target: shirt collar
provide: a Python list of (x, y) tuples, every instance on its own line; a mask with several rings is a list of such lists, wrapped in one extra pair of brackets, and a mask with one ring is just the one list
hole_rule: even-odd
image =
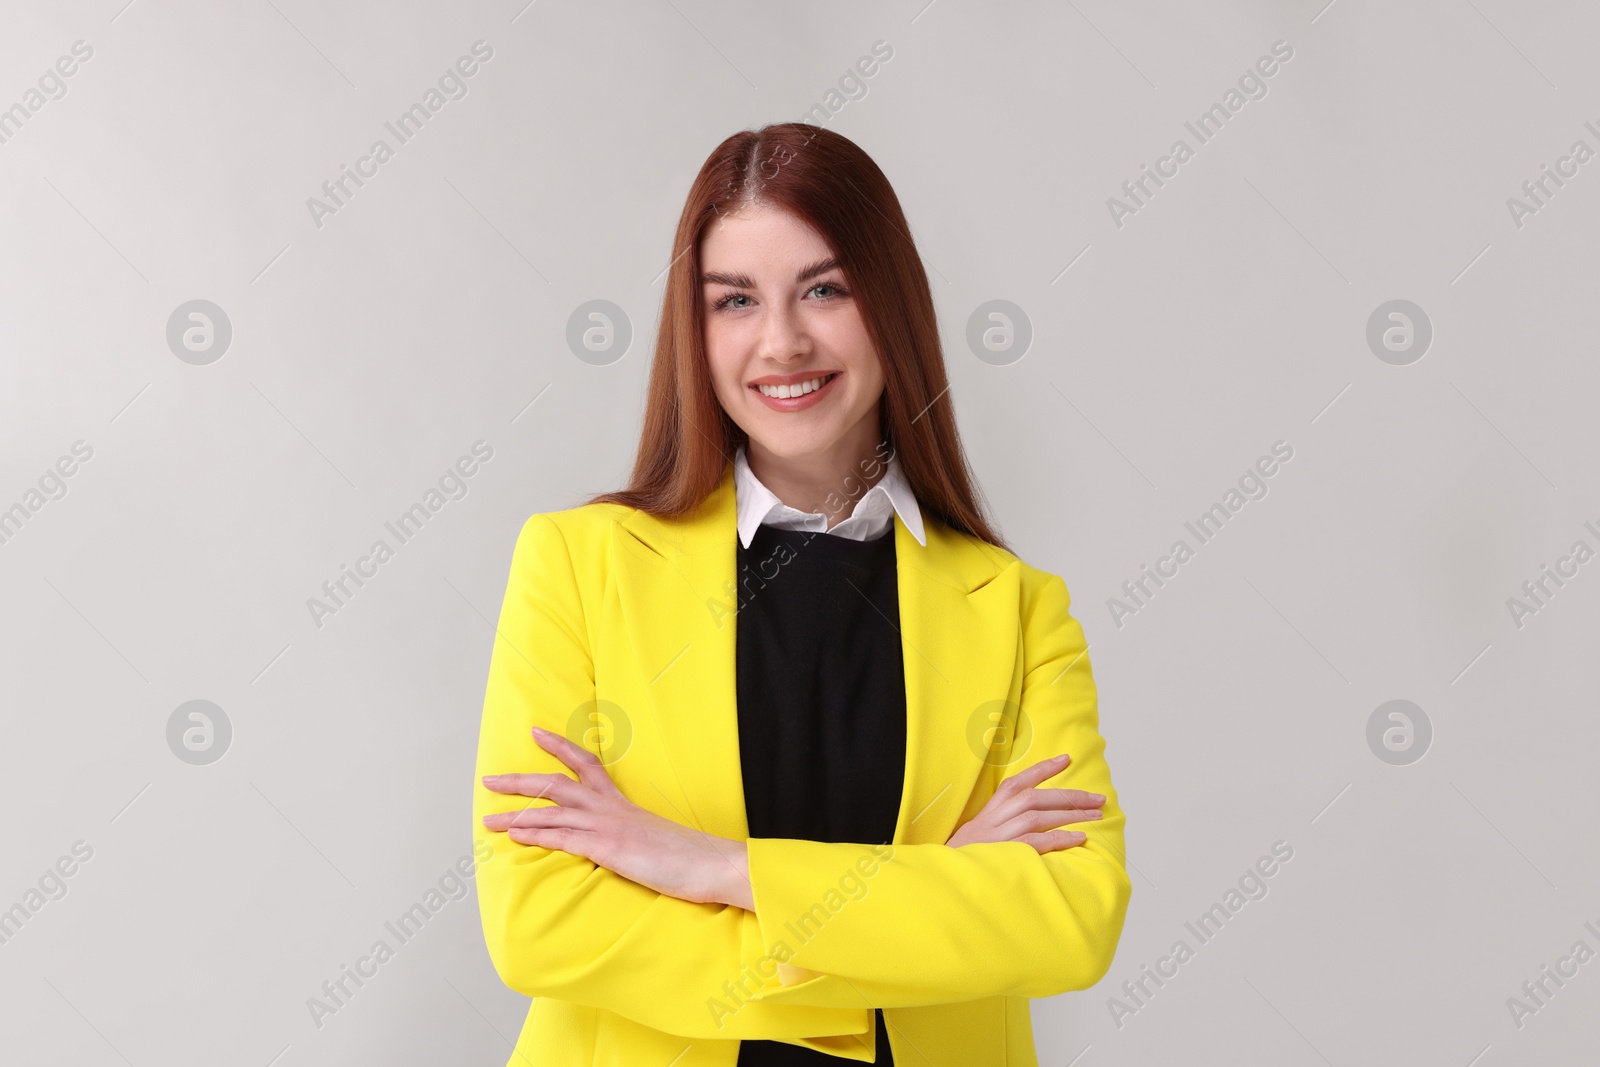
[[(741, 543), (748, 548), (758, 526), (771, 518), (815, 518), (825, 522), (826, 516), (821, 512), (802, 512), (787, 505), (758, 479), (748, 465), (745, 445), (740, 444), (734, 458), (737, 528)], [(909, 484), (903, 476), (897, 455), (891, 455), (881, 478), (856, 501), (850, 517), (870, 513), (871, 509), (884, 506), (880, 501), (886, 501), (920, 545), (926, 546), (926, 538), (920, 509)]]

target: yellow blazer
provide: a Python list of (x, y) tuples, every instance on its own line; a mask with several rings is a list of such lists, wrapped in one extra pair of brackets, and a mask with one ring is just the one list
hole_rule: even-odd
[[(1110, 967), (1132, 888), (1124, 867), (1124, 820), (1106, 763), (1085, 639), (1062, 579), (926, 516), (924, 546), (894, 517), (908, 720), (904, 790), (891, 846), (748, 837), (739, 760), (735, 673), (736, 596), (759, 595), (760, 575), (747, 574), (735, 592), (736, 514), (731, 463), (718, 487), (688, 519), (664, 522), (636, 509), (602, 503), (531, 516), (518, 536), (491, 658), (474, 783), (473, 828), (479, 910), (489, 955), (504, 984), (534, 999), (509, 1063), (605, 1067), (735, 1067), (740, 1039), (783, 1039), (854, 1060), (872, 1063), (873, 1007), (883, 1007), (895, 1062), (903, 1067), (1024, 1067), (1036, 1064), (1028, 1000), (1092, 986)], [(518, 809), (520, 799), (483, 788), (485, 774), (570, 772), (531, 738), (535, 723), (601, 754), (615, 783), (633, 802), (672, 820), (747, 844), (754, 910), (667, 897), (571, 853), (517, 843), (481, 825), (484, 814)], [(944, 845), (958, 826), (978, 812), (1003, 778), (1062, 751), (1072, 755), (1068, 769), (1042, 784), (1104, 793), (1103, 820), (1073, 824), (1088, 835), (1084, 845), (1042, 855), (1023, 842)]]

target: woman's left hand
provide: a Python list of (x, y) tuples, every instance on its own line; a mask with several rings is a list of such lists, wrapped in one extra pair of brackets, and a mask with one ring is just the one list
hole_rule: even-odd
[(534, 727), (535, 741), (578, 775), (576, 780), (561, 773), (520, 773), (486, 776), (483, 785), (494, 792), (553, 800), (555, 805), (525, 807), (518, 811), (486, 815), (482, 821), (489, 830), (506, 832), (512, 840), (582, 856), (605, 868), (660, 893), (696, 903), (726, 903), (752, 910), (745, 843), (694, 830), (639, 807), (621, 793), (599, 759), (592, 753), (562, 736)]

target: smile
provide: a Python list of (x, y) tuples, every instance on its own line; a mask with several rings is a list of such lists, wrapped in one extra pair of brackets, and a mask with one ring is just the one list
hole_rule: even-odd
[(829, 391), (833, 382), (840, 374), (836, 372), (805, 381), (782, 385), (756, 385), (750, 386), (763, 400), (766, 404), (774, 409), (788, 411), (798, 410), (818, 402)]

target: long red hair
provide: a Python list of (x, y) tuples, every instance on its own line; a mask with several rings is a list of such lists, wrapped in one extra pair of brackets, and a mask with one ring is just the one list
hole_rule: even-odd
[(678, 224), (667, 278), (638, 452), (628, 488), (595, 496), (585, 503), (616, 503), (666, 518), (690, 514), (718, 486), (737, 448), (748, 439), (715, 397), (704, 346), (700, 242), (706, 227), (720, 216), (756, 204), (781, 208), (805, 221), (821, 235), (839, 261), (885, 373), (886, 385), (880, 408), (881, 438), (890, 444), (925, 516), (1011, 552), (985, 517), (957, 431), (930, 288), (901, 206), (886, 176), (861, 148), (840, 133), (793, 121), (735, 133), (719, 144), (706, 160), (692, 184)]

